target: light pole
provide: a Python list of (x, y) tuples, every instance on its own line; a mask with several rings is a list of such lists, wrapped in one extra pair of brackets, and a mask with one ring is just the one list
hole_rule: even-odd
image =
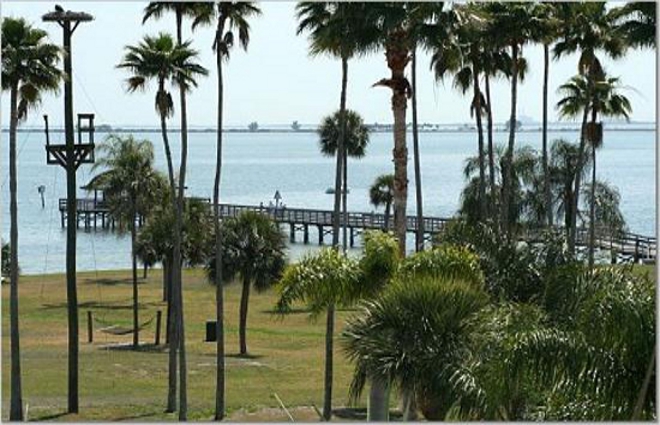
[[(64, 89), (64, 109), (65, 145), (51, 145), (47, 136), (47, 163), (61, 165), (66, 169), (67, 177), (67, 234), (66, 267), (68, 323), (68, 413), (78, 413), (79, 404), (78, 387), (78, 317), (76, 281), (76, 222), (77, 218), (76, 209), (76, 170), (81, 163), (94, 162), (93, 153), (94, 148), (93, 137), (93, 115), (87, 115), (79, 116), (78, 143), (74, 144), (74, 138), (72, 74), (72, 60), (71, 39), (73, 33), (80, 23), (93, 20), (92, 15), (82, 12), (64, 11), (61, 7), (56, 5), (54, 12), (49, 12), (42, 16), (43, 22), (56, 22), (63, 28), (64, 65), (65, 78)], [(89, 143), (83, 143), (82, 136), (82, 130), (88, 130), (90, 137)], [(88, 126), (81, 129), (81, 119), (88, 119)], [(45, 115), (46, 131), (48, 123)]]

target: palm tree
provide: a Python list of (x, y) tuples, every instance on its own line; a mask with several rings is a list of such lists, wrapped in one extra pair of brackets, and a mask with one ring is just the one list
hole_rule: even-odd
[[(368, 374), (387, 385), (395, 382), (404, 393), (415, 393), (424, 416), (432, 420), (443, 419), (443, 414), (433, 410), (445, 407), (435, 398), (439, 395), (445, 395), (452, 373), (458, 369), (465, 350), (470, 332), (470, 318), (484, 306), (487, 300), (487, 295), (480, 286), (458, 280), (420, 275), (407, 279), (395, 280), (377, 299), (362, 303), (360, 313), (350, 318), (342, 334), (344, 349), (350, 360), (355, 363), (355, 371), (349, 394), (352, 399), (359, 397)], [(425, 323), (422, 328), (411, 323)], [(385, 416), (378, 420), (388, 420)], [(443, 388), (438, 391), (438, 384)]]
[[(187, 369), (186, 362), (184, 314), (182, 288), (182, 275), (179, 261), (175, 261), (181, 256), (180, 238), (175, 236), (174, 253), (175, 264), (174, 275), (174, 305), (176, 312), (175, 318), (177, 322), (175, 343), (179, 351), (180, 362), (179, 366), (180, 392), (180, 399), (179, 420), (187, 420)], [(174, 12), (176, 21), (177, 47), (188, 43), (183, 43), (182, 30), (183, 17), (195, 18), (200, 15), (208, 15), (210, 9), (214, 6), (209, 2), (151, 2), (144, 8), (143, 23), (152, 18), (158, 19), (168, 12)], [(179, 83), (181, 130), (181, 158), (178, 177), (177, 196), (173, 199), (176, 204), (175, 225), (174, 230), (177, 234), (181, 232), (184, 203), (184, 194), (187, 164), (188, 136), (186, 93), (190, 88)], [(178, 74), (177, 79), (182, 80), (186, 79), (185, 71), (181, 70)], [(171, 367), (176, 367), (175, 360), (170, 360)]]
[(435, 50), (431, 59), (431, 64), (437, 80), (441, 81), (450, 73), (454, 75), (453, 86), (464, 94), (471, 88), (473, 89), (472, 101), (470, 105), (470, 116), (475, 116), (477, 128), (479, 171), (478, 198), (481, 219), (485, 219), (487, 207), (486, 190), (486, 170), (482, 118), (484, 111), (487, 107), (485, 99), (480, 87), (480, 74), (482, 74), (482, 61), (484, 48), (481, 42), (484, 28), (483, 20), (475, 15), (464, 14), (460, 20), (454, 23), (450, 29), (449, 36), (435, 45)]
[[(336, 306), (351, 306), (358, 300), (372, 298), (388, 285), (392, 275), (396, 270), (400, 259), (398, 244), (391, 234), (379, 232), (366, 232), (364, 236), (364, 255), (358, 261), (341, 254), (337, 250), (326, 249), (304, 258), (298, 263), (288, 267), (276, 288), (279, 298), (276, 309), (282, 314), (287, 313), (295, 303), (304, 303), (308, 308), (313, 319), (319, 316), (323, 311)], [(380, 409), (372, 402), (369, 411), (369, 418), (373, 418), (372, 412), (384, 409), (386, 404), (381, 403)], [(326, 341), (334, 339), (334, 328), (332, 328), (326, 337)], [(333, 353), (326, 351), (326, 366), (333, 363), (327, 359)]]
[[(192, 28), (202, 25), (210, 24), (214, 15), (216, 16), (216, 29), (212, 48), (216, 55), (216, 61), (218, 92), (216, 168), (213, 199), (214, 205), (218, 205), (220, 201), (219, 197), (222, 166), (222, 147), (224, 85), (222, 66), (223, 60), (229, 60), (236, 36), (241, 47), (246, 51), (250, 40), (250, 26), (247, 19), (261, 14), (259, 7), (249, 2), (235, 2), (218, 2), (216, 7), (200, 7), (195, 15)], [(216, 243), (215, 253), (216, 269), (216, 334), (217, 348), (216, 405), (215, 420), (223, 420), (225, 413), (225, 376), (224, 353), (224, 298), (222, 280), (222, 235), (220, 229), (220, 218), (216, 207), (214, 210), (214, 216)]]
[[(565, 3), (556, 5), (557, 18), (566, 23), (561, 28), (559, 40), (552, 51), (556, 59), (568, 54), (579, 52), (578, 73), (587, 78), (584, 90), (587, 94), (591, 93), (596, 81), (604, 79), (602, 67), (597, 53), (603, 52), (615, 60), (622, 56), (625, 48), (625, 39), (618, 34), (615, 28), (615, 15), (608, 12), (604, 3)], [(586, 134), (588, 104), (584, 105), (580, 137), (580, 154), (578, 158), (583, 159), (582, 153), (586, 151)], [(577, 223), (575, 215), (571, 222), (569, 237), (569, 249), (574, 253), (577, 230)], [(578, 172), (575, 182), (575, 194), (573, 212), (578, 210), (582, 173)], [(584, 163), (578, 163), (578, 169), (582, 168)]]
[(622, 6), (612, 10), (612, 16), (616, 19), (617, 31), (625, 37), (628, 45), (637, 48), (654, 48), (656, 45), (656, 10), (655, 3), (647, 2), (629, 2)]
[(595, 82), (593, 97), (591, 104), (591, 127), (587, 127), (587, 139), (591, 146), (591, 166), (592, 173), (591, 192), (590, 199), (593, 201), (590, 206), (590, 237), (588, 258), (590, 267), (593, 266), (594, 259), (595, 239), (595, 213), (596, 207), (595, 202), (596, 198), (595, 194), (596, 188), (596, 150), (601, 147), (603, 142), (602, 123), (596, 123), (599, 115), (609, 117), (624, 117), (627, 121), (632, 110), (630, 102), (626, 97), (618, 92), (621, 87), (618, 78), (612, 77), (608, 77), (604, 80)]
[[(178, 194), (174, 178), (174, 171), (167, 130), (167, 118), (173, 114), (174, 106), (170, 92), (166, 90), (164, 83), (168, 82), (178, 86), (184, 91), (197, 86), (196, 78), (208, 74), (207, 70), (196, 62), (197, 51), (190, 49), (190, 42), (176, 45), (169, 34), (162, 33), (157, 37), (147, 36), (136, 46), (127, 46), (123, 61), (116, 67), (128, 69), (133, 75), (127, 79), (129, 93), (144, 89), (150, 80), (156, 80), (158, 87), (156, 94), (156, 110), (160, 117), (161, 130), (167, 162), (172, 204), (175, 214), (175, 225), (172, 230), (174, 239), (172, 264), (173, 288), (173, 312), (172, 319), (178, 324), (173, 328), (174, 334), (170, 340), (170, 347), (176, 347), (170, 351), (170, 364), (167, 412), (176, 411), (176, 348), (181, 349), (181, 358), (185, 359), (185, 346), (183, 337), (178, 332), (182, 330), (182, 306), (178, 303), (181, 277), (181, 218), (183, 214), (182, 200), (185, 175), (186, 147), (182, 136), (182, 153), (179, 171)], [(186, 416), (185, 369), (185, 363), (182, 359), (181, 374), (182, 388), (180, 416)]]
[(517, 101), (517, 95), (520, 66), (519, 56), (523, 45), (529, 41), (531, 32), (536, 25), (536, 20), (530, 12), (531, 4), (527, 3), (489, 3), (487, 8), (494, 20), (493, 25), (498, 28), (499, 40), (503, 46), (511, 48), (511, 111), (509, 121), (509, 128), (508, 149), (504, 163), (502, 204), (501, 209), (501, 219), (502, 227), (508, 230), (511, 223), (508, 217), (512, 192), (512, 163), (515, 144)]
[(385, 207), (384, 229), (389, 230), (390, 226), (389, 227), (390, 210), (393, 200), (394, 175), (390, 174), (382, 175), (376, 178), (369, 191), (370, 203), (377, 208), (381, 206)]
[[(343, 163), (342, 203), (344, 220), (343, 227), (343, 243), (345, 252), (348, 243), (346, 234), (348, 178), (347, 161), (347, 157), (357, 158), (361, 158), (365, 156), (366, 152), (366, 147), (369, 142), (369, 131), (362, 118), (357, 112), (347, 109), (344, 114), (346, 123), (343, 132), (345, 152), (344, 165)], [(321, 152), (326, 156), (335, 156), (339, 143), (339, 139), (342, 132), (341, 127), (341, 111), (338, 111), (333, 114), (325, 117), (317, 130)]]
[(139, 344), (138, 295), (137, 257), (136, 252), (137, 230), (137, 221), (140, 216), (146, 216), (155, 202), (154, 196), (159, 193), (159, 185), (162, 181), (153, 166), (154, 158), (153, 146), (149, 140), (135, 140), (132, 135), (125, 137), (110, 135), (99, 148), (102, 157), (93, 165), (92, 170), (106, 169), (93, 178), (87, 186), (88, 189), (100, 189), (104, 191), (105, 198), (110, 209), (110, 213), (120, 223), (119, 230), (130, 232), (131, 240), (132, 273), (133, 283), (133, 347), (137, 348)]
[[(253, 211), (244, 211), (234, 218), (223, 221), (221, 230), (223, 234), (223, 244), (222, 259), (223, 281), (230, 282), (240, 274), (242, 281), (242, 291), (239, 316), (239, 352), (242, 357), (248, 355), (246, 335), (250, 289), (253, 285), (257, 291), (264, 291), (280, 278), (285, 265), (285, 248), (284, 237), (279, 228), (269, 217), (261, 213)], [(216, 266), (214, 256), (209, 256), (210, 260), (207, 265), (207, 273), (210, 281), (215, 282), (215, 274)]]
[(420, 2), (409, 4), (409, 35), (413, 41), (413, 46), (411, 54), (411, 102), (414, 170), (417, 226), (415, 247), (417, 252), (424, 249), (424, 235), (423, 202), (421, 172), (417, 111), (417, 54), (418, 46), (424, 49), (429, 49), (430, 41), (436, 33), (435, 28), (439, 27), (438, 22), (443, 14), (444, 2)]
[[(335, 192), (333, 214), (333, 247), (339, 249), (340, 214), (342, 186), (342, 171), (347, 168), (347, 159), (345, 142), (346, 134), (346, 106), (348, 71), (348, 61), (355, 56), (361, 54), (370, 41), (376, 38), (378, 34), (374, 27), (364, 25), (364, 18), (366, 11), (370, 9), (363, 3), (339, 2), (300, 2), (296, 7), (296, 15), (299, 21), (297, 33), (309, 32), (310, 47), (309, 51), (312, 56), (327, 54), (341, 60), (342, 75), (340, 101), (340, 130), (337, 145), (337, 155), (335, 171)], [(333, 334), (334, 324), (334, 306), (329, 306), (327, 310), (326, 329), (326, 360), (324, 386), (325, 390), (324, 399), (323, 416), (325, 420), (329, 420), (331, 416), (332, 394), (332, 353), (333, 341), (327, 337)]]
[(408, 6), (404, 3), (393, 3), (377, 3), (370, 5), (369, 12), (363, 25), (367, 27), (373, 25), (377, 30), (380, 37), (375, 41), (375, 46), (384, 48), (387, 65), (391, 74), (389, 78), (384, 78), (374, 84), (374, 86), (382, 86), (391, 89), (392, 93), (391, 101), (394, 121), (393, 127), (394, 145), (393, 153), (394, 171), (393, 198), (394, 208), (394, 232), (397, 238), (402, 255), (405, 255), (407, 224), (406, 214), (408, 193), (408, 185), (407, 168), (408, 154), (406, 142), (406, 118), (407, 102), (412, 94), (410, 84), (404, 73), (407, 66), (411, 59), (411, 54), (414, 44), (408, 30)]
[[(543, 180), (545, 203), (549, 206), (552, 202), (551, 187), (549, 171), (548, 140), (547, 136), (548, 130), (547, 126), (548, 120), (548, 95), (550, 55), (550, 46), (557, 38), (559, 34), (559, 27), (560, 23), (555, 16), (555, 9), (554, 4), (545, 2), (535, 5), (532, 12), (537, 19), (537, 24), (532, 31), (532, 37), (534, 41), (542, 44), (544, 53), (543, 82), (542, 94), (543, 98), (542, 133), (542, 163), (544, 180)], [(553, 209), (548, 207), (546, 211), (547, 213), (547, 226), (553, 226)]]
[(23, 420), (20, 354), (20, 339), (18, 317), (18, 224), (16, 150), (17, 129), (20, 121), (26, 119), (29, 109), (38, 107), (43, 92), (54, 92), (58, 90), (62, 72), (55, 67), (59, 60), (60, 48), (47, 42), (47, 33), (30, 25), (23, 19), (5, 18), (2, 22), (2, 91), (10, 91), (9, 159), (10, 177), (10, 244), (12, 248), (10, 254), (10, 284), (11, 383), (10, 420), (15, 421)]

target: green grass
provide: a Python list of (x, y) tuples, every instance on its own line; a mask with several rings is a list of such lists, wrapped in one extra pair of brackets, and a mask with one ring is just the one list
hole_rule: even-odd
[[(116, 348), (118, 344), (130, 344), (133, 335), (118, 336), (100, 332), (101, 325), (95, 323), (94, 342), (87, 344), (87, 311), (91, 310), (96, 318), (130, 328), (132, 321), (132, 290), (129, 271), (78, 274), (78, 287), (80, 330), (80, 415), (65, 415), (67, 399), (67, 331), (65, 275), (23, 276), (19, 284), (22, 375), (24, 404), (29, 405), (29, 419), (74, 421), (99, 420), (174, 420), (177, 416), (164, 414), (167, 389), (167, 350), (147, 349), (137, 351)], [(226, 287), (227, 408), (230, 419), (242, 421), (261, 420), (288, 421), (273, 394), (277, 393), (298, 421), (318, 420), (318, 416), (310, 406), (322, 407), (323, 389), (324, 317), (313, 323), (305, 312), (298, 312), (282, 317), (272, 313), (275, 294), (251, 292), (247, 339), (250, 358), (238, 358), (238, 312), (240, 288), (237, 284)], [(186, 270), (184, 280), (184, 301), (187, 347), (189, 420), (207, 420), (213, 417), (215, 386), (215, 343), (204, 343), (205, 322), (215, 317), (215, 288), (208, 284), (201, 270)], [(336, 320), (333, 405), (345, 406), (352, 369), (341, 352), (337, 337), (351, 311), (339, 311)], [(140, 285), (140, 324), (162, 310), (165, 321), (166, 309), (162, 299), (162, 274), (156, 269)], [(8, 285), (2, 285), (3, 318), (2, 361), (3, 419), (7, 420), (9, 397), (9, 354)], [(140, 333), (141, 344), (154, 345), (155, 321)]]

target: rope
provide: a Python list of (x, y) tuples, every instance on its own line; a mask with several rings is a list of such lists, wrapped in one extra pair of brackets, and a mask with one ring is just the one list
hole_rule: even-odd
[[(53, 213), (55, 209), (56, 202), (53, 202), (53, 197), (55, 196), (54, 189), (57, 185), (58, 175), (58, 169), (53, 167), (53, 182), (51, 187), (50, 196), (50, 207), (48, 225), (47, 237), (47, 241), (43, 273), (46, 274), (48, 267), (49, 248), (50, 244), (52, 227)], [(40, 301), (42, 300), (43, 294), (44, 285), (45, 279), (42, 282), (40, 293)]]
[[(26, 132), (22, 132), (23, 134), (22, 139), (20, 143), (19, 149), (17, 153), (17, 157), (16, 159), (18, 163), (18, 159), (19, 160), (27, 141), (30, 137), (33, 132), (34, 131), (30, 131)], [(9, 177), (9, 173), (7, 173), (7, 174), (4, 178), (0, 188), (4, 189), (8, 181)], [(29, 123), (31, 124), (32, 122), (30, 119)]]

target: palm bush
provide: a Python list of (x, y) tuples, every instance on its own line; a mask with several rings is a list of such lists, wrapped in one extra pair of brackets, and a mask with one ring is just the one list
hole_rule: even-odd
[[(246, 335), (250, 289), (253, 285), (257, 291), (263, 291), (269, 288), (279, 280), (284, 270), (286, 255), (284, 237), (277, 224), (267, 216), (258, 212), (250, 211), (244, 211), (236, 217), (223, 221), (220, 230), (223, 236), (222, 255), (222, 277), (225, 282), (231, 282), (240, 275), (242, 282), (242, 291), (239, 316), (239, 351), (241, 355), (248, 355)], [(207, 263), (207, 274), (210, 281), (215, 283), (215, 251), (206, 257), (210, 259)]]

